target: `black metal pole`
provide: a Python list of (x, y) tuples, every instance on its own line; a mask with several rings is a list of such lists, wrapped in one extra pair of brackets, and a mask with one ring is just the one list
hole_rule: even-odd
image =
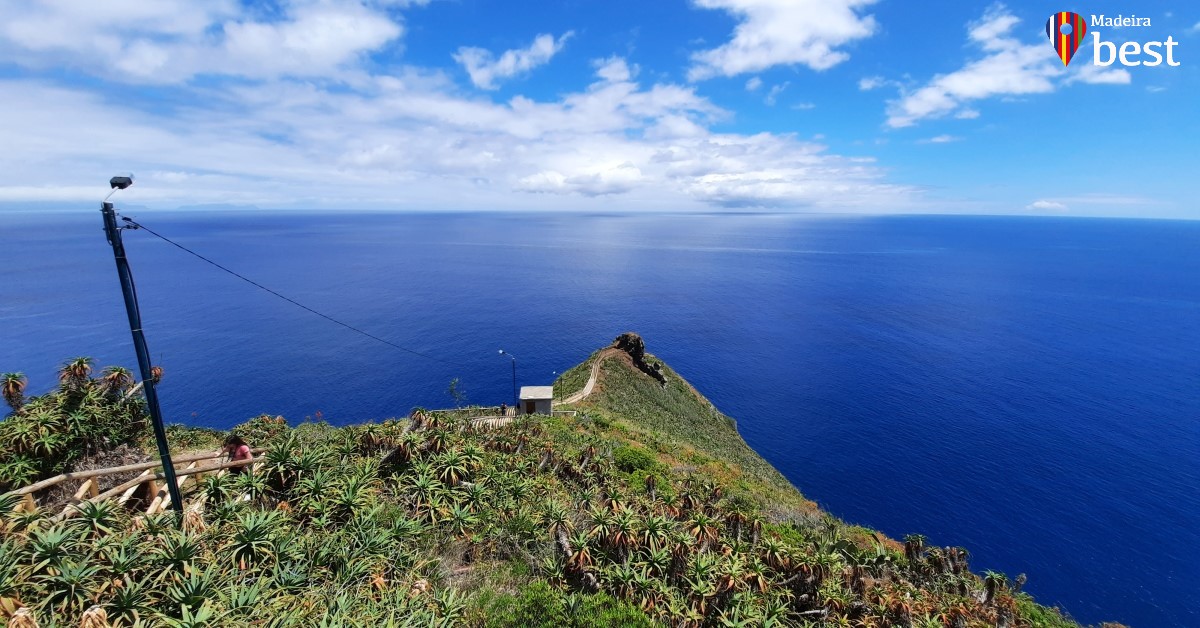
[(182, 514), (182, 501), (167, 440), (160, 407), (157, 396), (150, 357), (142, 327), (138, 302), (132, 276), (123, 245), (120, 229), (117, 224), (113, 203), (103, 202), (101, 208), (106, 236), (113, 250), (135, 348), (143, 383), (143, 390), (151, 417), (155, 437), (172, 505), (178, 514)]
[[(512, 372), (513, 390), (514, 402), (513, 406), (515, 410), (518, 406), (518, 400), (516, 378), (516, 359), (510, 353), (510, 357), (512, 361)], [(519, 411), (513, 410), (518, 414), (519, 414)]]

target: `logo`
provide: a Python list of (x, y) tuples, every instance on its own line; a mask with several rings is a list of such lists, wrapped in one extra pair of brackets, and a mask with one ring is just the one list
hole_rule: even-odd
[(1064, 67), (1068, 65), (1082, 42), (1087, 30), (1087, 26), (1082, 15), (1071, 12), (1056, 12), (1046, 21), (1046, 32), (1056, 52)]
[[(1118, 46), (1116, 42), (1103, 40), (1099, 31), (1091, 33), (1093, 43), (1093, 65), (1105, 67), (1118, 62), (1124, 67), (1145, 66), (1157, 66), (1163, 64), (1174, 67), (1182, 64), (1175, 59), (1175, 47), (1180, 43), (1170, 36), (1164, 41), (1126, 41)], [(1064, 67), (1069, 64), (1088, 33), (1089, 24), (1082, 15), (1072, 12), (1058, 12), (1051, 15), (1046, 23), (1046, 33)], [(1128, 27), (1151, 27), (1151, 18), (1119, 15), (1113, 17), (1102, 15), (1091, 15), (1090, 27), (1121, 29)]]

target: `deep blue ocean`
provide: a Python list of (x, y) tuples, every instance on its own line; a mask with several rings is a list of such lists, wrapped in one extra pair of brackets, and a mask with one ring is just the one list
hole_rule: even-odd
[[(510, 363), (497, 349), (516, 355), (521, 385), (544, 385), (625, 330), (641, 332), (648, 346), (736, 420), (745, 439), (811, 498), (838, 516), (898, 536), (921, 531), (935, 544), (967, 546), (974, 568), (1029, 574), (1026, 590), (1084, 622), (1119, 621), (1139, 627), (1200, 625), (1200, 222), (1004, 217), (836, 217), (773, 215), (571, 215), (129, 212), (147, 225), (286, 295), (401, 345), (445, 359), (433, 362), (360, 337), (224, 274), (141, 231), (125, 232), (152, 354), (167, 374), (159, 390), (168, 420), (224, 428), (266, 411), (297, 421), (318, 414), (337, 425), (404, 414), (413, 406), (452, 406), (446, 384), (459, 376), (471, 402), (490, 405), (511, 399)], [(53, 387), (58, 363), (77, 354), (136, 368), (114, 266), (97, 211), (1, 215), (0, 371), (23, 370), (35, 394)]]

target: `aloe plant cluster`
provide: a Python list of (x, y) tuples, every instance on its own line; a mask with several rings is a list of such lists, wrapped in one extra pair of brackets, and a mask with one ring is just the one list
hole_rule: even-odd
[[(138, 516), (107, 502), (81, 504), (68, 518), (15, 510), (16, 497), (0, 497), (0, 615), (19, 626), (249, 626), (802, 626), (1007, 627), (1077, 625), (1018, 591), (1025, 578), (972, 574), (966, 549), (931, 546), (916, 534), (899, 543), (821, 513), (792, 489), (785, 495), (768, 469), (740, 450), (722, 459), (732, 427), (673, 372), (666, 388), (614, 360), (603, 391), (581, 405), (578, 416), (521, 418), (501, 427), (473, 421), (471, 408), (446, 413), (418, 411), (403, 419), (339, 428), (316, 422), (290, 427), (276, 417), (262, 416), (234, 429), (269, 449), (257, 470), (237, 476), (211, 474), (187, 486), (187, 515)], [(665, 432), (658, 426), (687, 424), (691, 430)]]
[(78, 459), (119, 445), (138, 441), (148, 432), (145, 402), (130, 370), (119, 366), (106, 367), (93, 377), (94, 362), (91, 358), (80, 357), (67, 361), (60, 370), (57, 388), (40, 396), (26, 397), (27, 378), (21, 372), (6, 373), (0, 376), (0, 392), (13, 412), (0, 423), (0, 442), (5, 444), (0, 451), (0, 491), (18, 487), (66, 470)]
[[(518, 421), (498, 429), (477, 429), (463, 417), (416, 412), (411, 419), (344, 428), (308, 423), (278, 434), (260, 470), (239, 476), (206, 476), (187, 496), (193, 507), (180, 530), (174, 513), (134, 517), (111, 502), (87, 503), (65, 521), (41, 512), (12, 512), (15, 500), (0, 505), (7, 514), (0, 552), (0, 607), (11, 613), (24, 606), (44, 626), (76, 626), (89, 608), (112, 626), (362, 626), (523, 624), (542, 615), (548, 625), (785, 625), (1022, 626), (1024, 597), (1012, 592), (998, 576), (983, 580), (969, 572), (963, 550), (928, 548), (915, 536), (904, 549), (883, 539), (865, 538), (830, 517), (802, 524), (767, 522), (753, 503), (704, 478), (670, 470), (651, 475), (621, 471), (610, 454), (619, 440), (560, 421)], [(529, 600), (521, 591), (536, 583), (543, 597)]]

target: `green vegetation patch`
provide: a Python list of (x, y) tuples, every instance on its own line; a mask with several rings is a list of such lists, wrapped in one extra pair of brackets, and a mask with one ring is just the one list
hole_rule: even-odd
[(0, 424), (0, 490), (10, 490), (63, 472), (84, 457), (92, 456), (126, 443), (135, 443), (148, 433), (148, 415), (143, 397), (135, 391), (133, 373), (126, 368), (111, 366), (95, 372), (92, 358), (80, 357), (67, 361), (60, 371), (57, 389), (40, 396), (25, 398), (27, 381), (21, 373), (5, 373), (0, 383), (5, 401), (13, 411)]
[(664, 364), (662, 368), (668, 383), (664, 386), (634, 368), (626, 360), (617, 357), (606, 359), (600, 367), (602, 387), (582, 403), (588, 412), (607, 422), (624, 426), (627, 434), (652, 448), (674, 454), (687, 452), (693, 464), (698, 460), (716, 462), (715, 468), (708, 469), (732, 485), (740, 477), (760, 505), (774, 504), (780, 517), (807, 517), (815, 509), (787, 479), (749, 447), (737, 432), (733, 420), (721, 413), (675, 372)]
[(573, 367), (560, 375), (554, 383), (554, 396), (561, 399), (581, 391), (589, 378), (592, 366), (599, 353), (604, 350), (600, 350), (595, 352), (584, 362)]
[(658, 626), (640, 608), (606, 594), (584, 594), (557, 590), (544, 582), (535, 582), (515, 594), (500, 594), (490, 591), (480, 595), (479, 604), (468, 613), (467, 623), (499, 628), (548, 628), (575, 627), (579, 628), (626, 627), (633, 628)]
[[(111, 626), (531, 626), (1006, 625), (1015, 628), (1074, 625), (1010, 588), (1003, 575), (971, 573), (964, 550), (929, 547), (916, 535), (902, 549), (824, 514), (778, 518), (781, 507), (799, 511), (807, 502), (745, 445), (729, 422), (669, 370), (666, 388), (616, 359), (605, 365), (604, 391), (584, 409), (610, 422), (527, 416), (493, 429), (473, 425), (463, 413), (414, 412), (410, 418), (341, 428), (308, 421), (293, 428), (272, 416), (258, 417), (238, 428), (268, 451), (260, 469), (238, 475), (212, 474), (184, 486), (189, 504), (204, 504), (179, 519), (172, 513), (143, 516), (108, 501), (82, 504), (63, 520), (52, 512), (16, 510), (21, 501), (10, 493), (0, 497), (0, 621), (22, 608), (42, 626), (98, 625), (101, 609)], [(704, 456), (703, 469), (689, 465)]]
[(660, 465), (657, 456), (646, 449), (641, 447), (631, 446), (621, 446), (616, 449), (613, 454), (614, 462), (618, 469), (630, 473), (640, 470), (648, 470)]

